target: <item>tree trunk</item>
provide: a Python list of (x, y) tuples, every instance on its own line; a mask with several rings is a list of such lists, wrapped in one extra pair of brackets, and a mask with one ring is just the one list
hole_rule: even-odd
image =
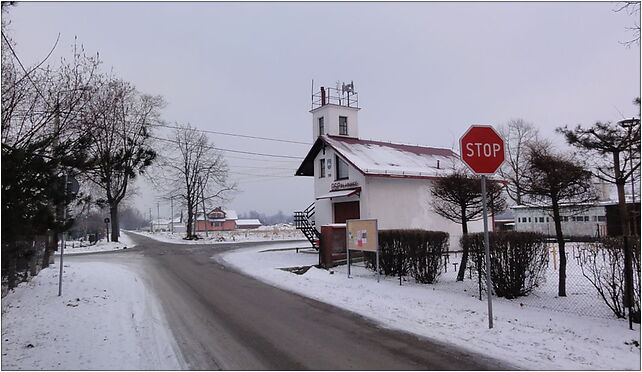
[(119, 204), (115, 203), (114, 204), (110, 204), (110, 208), (111, 230), (111, 241), (114, 242), (118, 242), (119, 240), (119, 232), (118, 209), (118, 205)]
[[(457, 277), (457, 281), (463, 281), (464, 279), (467, 263), (469, 251), (468, 250), (468, 245), (463, 247), (462, 257), (459, 268)], [(462, 209), (462, 232), (465, 236), (468, 232), (467, 221), (465, 217), (465, 206)]]
[(186, 233), (186, 239), (192, 239), (194, 234), (193, 233), (193, 226), (194, 222), (193, 211), (190, 205), (189, 200), (188, 202), (187, 214)]
[(561, 220), (558, 201), (554, 198), (552, 198), (553, 217), (555, 226), (556, 234), (556, 239), (558, 244), (559, 252), (559, 275), (558, 292), (558, 296), (562, 297), (566, 297), (566, 260), (565, 243), (563, 238), (563, 234), (561, 224)]

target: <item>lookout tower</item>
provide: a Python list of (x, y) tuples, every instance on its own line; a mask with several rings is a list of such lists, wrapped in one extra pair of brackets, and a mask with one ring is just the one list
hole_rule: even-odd
[(354, 82), (341, 84), (337, 83), (336, 88), (328, 87), (321, 87), (319, 91), (312, 94), (312, 108), (310, 111), (313, 117), (313, 142), (321, 135), (331, 135), (358, 138), (358, 112), (360, 109), (358, 106), (358, 95), (354, 88)]

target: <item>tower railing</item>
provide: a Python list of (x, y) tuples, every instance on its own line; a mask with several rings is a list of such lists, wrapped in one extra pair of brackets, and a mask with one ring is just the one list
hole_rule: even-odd
[(332, 104), (342, 106), (358, 108), (358, 93), (355, 92), (351, 93), (347, 92), (343, 93), (340, 89), (328, 87), (326, 87), (318, 92), (312, 94), (312, 110), (317, 108), (328, 104)]

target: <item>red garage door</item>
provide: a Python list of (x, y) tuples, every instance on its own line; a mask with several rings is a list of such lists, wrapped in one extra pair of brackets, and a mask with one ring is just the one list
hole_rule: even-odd
[(333, 203), (334, 213), (334, 223), (345, 223), (347, 219), (360, 219), (360, 210), (359, 201), (352, 201), (354, 202)]

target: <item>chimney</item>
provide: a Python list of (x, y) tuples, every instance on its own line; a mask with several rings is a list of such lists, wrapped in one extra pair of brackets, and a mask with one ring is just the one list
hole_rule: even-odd
[(326, 95), (325, 88), (323, 87), (321, 87), (321, 104), (322, 106), (326, 105)]

